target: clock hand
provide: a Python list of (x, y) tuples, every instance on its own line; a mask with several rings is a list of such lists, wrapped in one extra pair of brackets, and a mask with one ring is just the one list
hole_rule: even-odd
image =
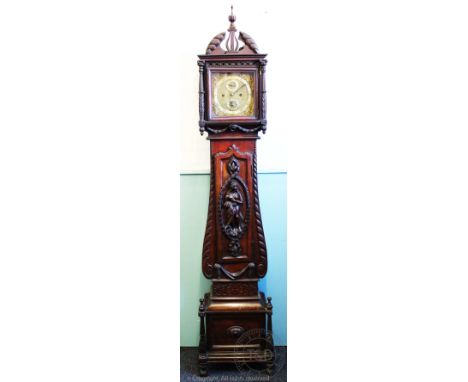
[(247, 85), (245, 83), (240, 87), (233, 93), (231, 94), (233, 95), (237, 93), (239, 91), (244, 87)]

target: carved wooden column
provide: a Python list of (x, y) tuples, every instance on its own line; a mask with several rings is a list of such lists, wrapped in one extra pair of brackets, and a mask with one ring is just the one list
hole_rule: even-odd
[[(211, 291), (205, 295), (200, 304), (200, 342), (199, 361), (200, 375), (207, 375), (207, 364), (218, 362), (263, 362), (271, 373), (274, 354), (271, 320), (272, 308), (270, 297), (267, 302), (263, 293), (258, 290), (258, 280), (267, 274), (267, 251), (261, 217), (258, 188), (256, 147), (259, 131), (266, 132), (266, 92), (265, 79), (266, 55), (258, 53), (258, 48), (251, 36), (243, 32), (238, 33), (234, 24), (235, 16), (231, 13), (227, 39), (224, 49), (222, 44), (227, 32), (220, 33), (212, 39), (204, 55), (200, 55), (198, 63), (200, 74), (199, 93), (200, 133), (207, 132), (210, 143), (211, 172), (208, 215), (202, 254), (202, 269), (204, 276), (212, 280)], [(254, 331), (264, 337), (248, 343), (243, 343), (243, 337)]]

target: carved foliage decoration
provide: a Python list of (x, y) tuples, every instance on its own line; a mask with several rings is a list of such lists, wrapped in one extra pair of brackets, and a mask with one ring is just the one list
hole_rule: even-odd
[[(228, 37), (226, 41), (226, 50), (222, 49), (220, 45), (225, 38), (226, 32), (218, 33), (210, 42), (206, 50), (206, 55), (215, 54), (226, 54), (224, 53), (235, 54), (239, 53), (246, 54), (257, 54), (259, 51), (258, 47), (251, 36), (244, 32), (239, 32), (239, 38), (237, 35), (237, 29), (234, 23), (236, 19), (231, 5), (231, 13), (228, 18), (230, 23), (228, 30)], [(239, 45), (239, 40), (243, 41), (244, 46)]]
[(229, 239), (229, 251), (231, 256), (236, 257), (242, 254), (240, 240), (247, 230), (250, 211), (250, 200), (247, 186), (239, 175), (240, 166), (238, 161), (233, 154), (227, 165), (227, 170), (229, 174), (229, 178), (221, 189), (220, 194), (218, 210), (219, 218), (223, 232)]
[(245, 282), (235, 283), (217, 282), (213, 283), (213, 295), (219, 297), (234, 296), (232, 295), (243, 296), (256, 296), (258, 292), (257, 282)]
[[(254, 151), (240, 151), (236, 145), (232, 144), (227, 151), (218, 151), (211, 156), (210, 194), (206, 229), (203, 247), (202, 266), (204, 275), (208, 278), (222, 278), (226, 277), (233, 280), (245, 277), (263, 277), (266, 272), (266, 248), (260, 214), (256, 174), (256, 159)], [(241, 268), (232, 266), (237, 259), (243, 263), (248, 259), (249, 263)]]
[(255, 42), (251, 36), (246, 33), (241, 31), (239, 34), (240, 39), (244, 42), (246, 46), (250, 48), (253, 52), (258, 53), (259, 51), (257, 44)]
[(213, 52), (220, 44), (224, 39), (225, 37), (226, 32), (222, 32), (218, 34), (212, 39), (207, 47), (206, 52), (206, 54), (209, 54)]
[(228, 124), (230, 125), (223, 127), (225, 128), (216, 128), (205, 127), (205, 130), (213, 134), (219, 134), (223, 133), (227, 131), (232, 132), (238, 131), (246, 133), (253, 133), (263, 129), (263, 125), (259, 126), (250, 128), (246, 128), (237, 124)]

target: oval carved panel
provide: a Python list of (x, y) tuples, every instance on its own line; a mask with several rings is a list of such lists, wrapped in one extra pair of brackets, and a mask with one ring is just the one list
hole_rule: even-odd
[(250, 200), (247, 186), (244, 181), (240, 178), (239, 174), (240, 166), (238, 161), (233, 155), (227, 165), (228, 171), (230, 175), (227, 181), (221, 189), (218, 210), (223, 233), (229, 238), (229, 248), (230, 255), (236, 257), (241, 255), (240, 239), (246, 232), (248, 225), (248, 219), (250, 211)]

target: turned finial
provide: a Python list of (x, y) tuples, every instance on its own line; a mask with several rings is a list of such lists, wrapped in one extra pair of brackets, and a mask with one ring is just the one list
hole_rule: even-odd
[(199, 316), (200, 316), (204, 313), (205, 307), (205, 302), (203, 298), (200, 298), (199, 301), (200, 301), (199, 310)]
[(236, 17), (233, 13), (233, 5), (231, 5), (231, 13), (228, 18), (228, 19), (232, 25), (235, 21), (236, 19)]
[(267, 297), (267, 302), (268, 300), (267, 304), (267, 308), (269, 309), (272, 309), (272, 305), (271, 303), (272, 297)]
[(233, 7), (231, 4), (231, 13), (228, 18), (230, 22), (230, 25), (228, 29), (229, 34), (228, 38), (226, 42), (226, 46), (227, 52), (231, 53), (235, 53), (238, 52), (239, 48), (239, 43), (238, 39), (236, 35), (237, 30), (234, 24), (236, 17), (233, 13)]

